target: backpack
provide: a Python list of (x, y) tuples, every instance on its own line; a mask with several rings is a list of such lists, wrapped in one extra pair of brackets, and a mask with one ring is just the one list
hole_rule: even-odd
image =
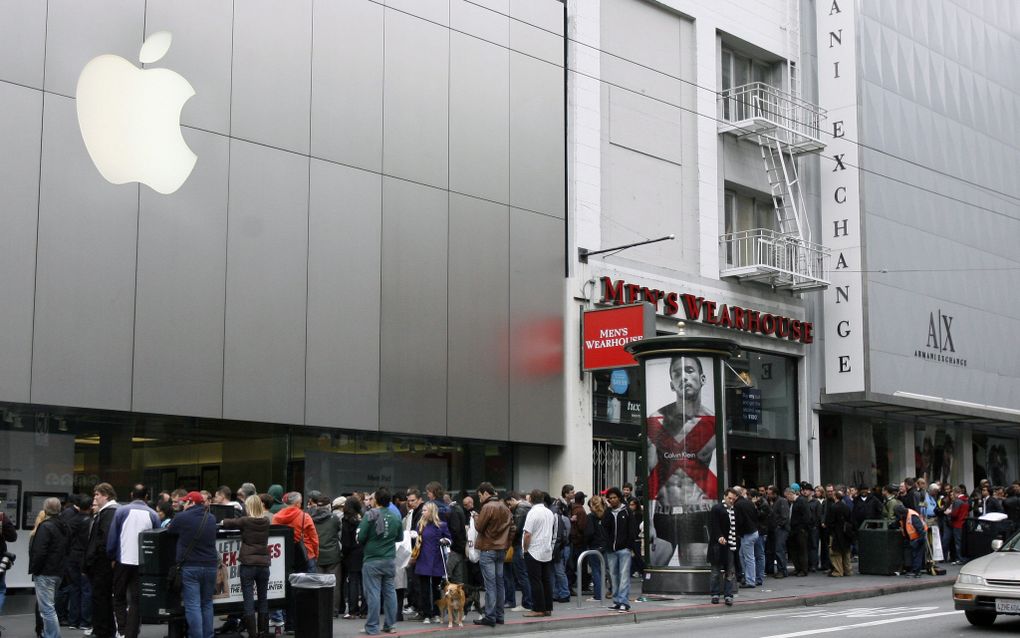
[(553, 533), (554, 543), (553, 549), (554, 551), (554, 557), (559, 556), (563, 549), (569, 545), (569, 536), (571, 524), (569, 518), (561, 514), (557, 513), (553, 515), (555, 520)]

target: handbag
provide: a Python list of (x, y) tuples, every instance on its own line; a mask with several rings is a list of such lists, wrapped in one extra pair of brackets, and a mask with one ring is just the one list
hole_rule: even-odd
[(202, 522), (197, 533), (192, 539), (182, 556), (181, 560), (175, 563), (169, 568), (167, 578), (168, 589), (170, 593), (179, 596), (182, 591), (182, 569), (183, 565), (194, 546), (197, 539), (201, 534), (209, 516), (209, 512), (205, 512), (203, 518)]
[(514, 555), (514, 547), (511, 545), (507, 550), (504, 559), (504, 563), (508, 563), (512, 562)]
[(417, 543), (414, 546), (411, 551), (409, 562), (411, 565), (415, 564), (420, 554), (422, 543), (421, 539), (419, 538)]

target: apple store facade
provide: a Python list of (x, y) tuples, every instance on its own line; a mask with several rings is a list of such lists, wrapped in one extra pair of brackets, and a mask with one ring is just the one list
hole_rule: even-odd
[[(521, 3), (425, 2), (367, 0), (216, 3), (151, 0), (146, 3), (5, 3), (0, 9), (0, 413), (0, 503), (27, 530), (43, 497), (89, 491), (97, 481), (110, 481), (119, 492), (140, 480), (158, 489), (236, 487), (244, 481), (335, 493), (439, 481), (456, 490), (488, 480), (501, 487), (547, 485), (550, 454), (563, 443), (563, 348), (565, 244), (564, 5), (556, 0)], [(20, 560), (7, 585), (30, 585)], [(27, 551), (27, 532), (13, 551)]]

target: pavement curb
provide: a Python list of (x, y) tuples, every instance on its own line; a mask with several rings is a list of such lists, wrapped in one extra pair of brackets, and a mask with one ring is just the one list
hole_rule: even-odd
[(863, 599), (951, 586), (956, 576), (928, 579), (918, 582), (899, 582), (881, 586), (804, 595), (794, 595), (736, 602), (729, 610), (724, 605), (703, 604), (691, 605), (680, 608), (667, 608), (642, 605), (642, 610), (623, 614), (611, 613), (608, 609), (595, 614), (530, 621), (514, 621), (494, 628), (471, 626), (449, 628), (444, 625), (427, 628), (402, 629), (394, 636), (422, 636), (454, 631), (458, 637), (469, 638), (480, 636), (504, 636), (545, 631), (551, 631), (620, 625), (732, 613), (751, 609), (768, 610), (804, 606), (815, 606), (850, 600)]

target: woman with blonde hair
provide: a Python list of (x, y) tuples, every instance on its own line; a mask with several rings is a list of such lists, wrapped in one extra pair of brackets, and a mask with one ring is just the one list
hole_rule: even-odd
[(414, 570), (419, 579), (420, 608), (423, 623), (439, 623), (439, 613), (434, 602), (442, 596), (440, 590), (442, 581), (446, 574), (445, 561), (442, 551), (442, 546), (451, 544), (451, 535), (446, 523), (441, 521), (436, 503), (431, 501), (424, 504), (418, 526), (418, 542), (420, 549), (415, 564)]
[(42, 623), (42, 632), (38, 634), (44, 638), (60, 638), (59, 621), (54, 602), (56, 590), (64, 574), (69, 542), (70, 530), (66, 523), (58, 517), (62, 508), (59, 499), (51, 497), (44, 501), (43, 510), (36, 519), (36, 523), (31, 533), (29, 555), (29, 572), (34, 576), (36, 600)]
[[(588, 506), (591, 513), (587, 518), (584, 534), (585, 543), (587, 548), (599, 551), (604, 557), (609, 548), (609, 534), (602, 522), (608, 510), (607, 504), (601, 496), (596, 494), (589, 499)], [(604, 576), (602, 572), (601, 561), (594, 559), (589, 561), (591, 570), (593, 591), (593, 597), (587, 600), (590, 602), (602, 600), (604, 581)]]
[[(250, 638), (268, 635), (269, 612), (267, 592), (271, 559), (268, 549), (268, 541), (270, 521), (265, 515), (262, 499), (257, 495), (250, 495), (244, 503), (248, 515), (238, 518), (231, 518), (223, 520), (223, 527), (229, 529), (240, 529), (242, 543), (240, 553), (240, 576), (244, 610), (244, 623)], [(256, 617), (255, 600), (257, 594), (258, 614)]]

